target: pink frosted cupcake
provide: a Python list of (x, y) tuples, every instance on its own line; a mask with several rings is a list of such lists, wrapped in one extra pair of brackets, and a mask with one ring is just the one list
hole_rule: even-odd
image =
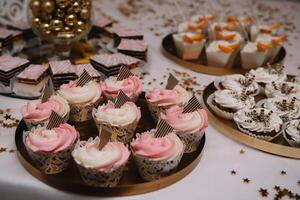
[(152, 131), (142, 133), (137, 135), (136, 139), (131, 142), (131, 148), (134, 159), (138, 167), (139, 173), (142, 178), (147, 181), (151, 181), (156, 180), (168, 175), (174, 171), (177, 167), (182, 157), (185, 148), (182, 142), (175, 133), (170, 133), (164, 137), (158, 138), (154, 138), (155, 129), (150, 130)]
[(112, 134), (112, 141), (119, 141), (125, 143), (129, 143), (135, 132), (135, 130), (140, 120), (141, 116), (141, 112), (139, 108), (132, 102), (127, 102), (119, 108), (116, 108), (114, 104), (110, 101), (106, 104), (104, 104), (93, 110), (93, 117), (96, 124), (99, 130), (100, 130), (104, 127), (108, 129)]
[(58, 91), (58, 92), (62, 97), (66, 99), (70, 106), (70, 120), (73, 121), (78, 121), (78, 122), (90, 120), (92, 117), (92, 112), (93, 108), (99, 104), (100, 104), (103, 99), (101, 96), (102, 92), (100, 85), (96, 82), (95, 81), (91, 81), (87, 83), (83, 86), (76, 86), (77, 80), (73, 81), (71, 81), (67, 84), (65, 84), (61, 85), (59, 90)]
[(141, 80), (136, 76), (130, 76), (127, 78), (118, 82), (117, 77), (112, 76), (108, 78), (101, 84), (101, 88), (105, 96), (110, 100), (114, 100), (117, 96), (119, 91), (121, 90), (129, 97), (131, 101), (135, 102), (138, 98), (142, 91), (142, 87)]
[(31, 158), (35, 164), (43, 173), (50, 174), (54, 174), (59, 173), (67, 168), (68, 164), (71, 159), (71, 151), (73, 150), (75, 143), (79, 136), (78, 132), (76, 131), (74, 127), (70, 125), (65, 123), (66, 124), (61, 124), (57, 127), (49, 130), (44, 127), (39, 127), (25, 133), (24, 143), (29, 154)]
[(99, 144), (99, 138), (97, 137), (94, 139), (91, 138), (87, 141), (79, 141), (76, 145), (72, 153), (72, 155), (79, 169), (82, 178), (84, 182), (88, 185), (98, 187), (113, 187), (117, 185), (120, 180), (124, 170), (126, 164), (130, 155), (130, 152), (124, 144), (120, 142), (108, 142), (100, 151), (98, 146)]
[(175, 132), (185, 145), (185, 153), (190, 153), (196, 151), (200, 143), (200, 139), (201, 139), (204, 133), (204, 132), (208, 125), (208, 117), (206, 111), (203, 109), (199, 109), (193, 112), (189, 113), (183, 113), (183, 107), (178, 106), (174, 106), (172, 107), (166, 111), (166, 114), (161, 114), (161, 118), (163, 119), (174, 128)]
[(177, 85), (171, 90), (163, 88), (156, 88), (153, 90), (149, 92), (147, 92), (145, 96), (149, 109), (154, 120), (157, 121), (160, 116), (161, 113), (165, 113), (165, 111), (169, 108), (174, 105), (178, 105), (182, 106), (186, 105), (191, 97), (191, 94), (188, 92), (182, 87), (178, 85)]
[(48, 123), (51, 112), (53, 111), (57, 113), (63, 118), (65, 122), (69, 119), (69, 116), (70, 108), (67, 101), (65, 99), (58, 95), (52, 95), (46, 102), (42, 103), (40, 99), (38, 100), (29, 101), (27, 104), (22, 106), (21, 109), (21, 113), (24, 120), (29, 131), (30, 129), (39, 125), (43, 126)]

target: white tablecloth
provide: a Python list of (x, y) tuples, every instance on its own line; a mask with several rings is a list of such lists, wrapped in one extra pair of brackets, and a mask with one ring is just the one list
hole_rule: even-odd
[[(214, 127), (209, 126), (206, 132), (207, 139), (202, 158), (198, 166), (187, 176), (175, 184), (157, 191), (135, 196), (123, 197), (122, 199), (209, 199), (274, 199), (276, 191), (272, 188), (276, 185), (290, 190), (294, 193), (300, 194), (300, 160), (290, 159), (268, 154), (248, 147), (238, 143), (222, 135)], [(194, 88), (201, 89), (213, 80), (215, 76), (210, 76), (193, 72), (185, 69), (164, 57), (161, 52), (161, 38), (173, 28), (169, 24), (181, 18), (172, 1), (164, 1), (160, 0), (144, 1), (141, 6), (138, 5), (134, 8), (139, 10), (138, 14), (130, 15), (128, 19), (115, 8), (125, 1), (101, 1), (95, 2), (96, 10), (95, 17), (104, 13), (130, 26), (136, 27), (145, 33), (145, 38), (149, 45), (149, 60), (146, 70), (150, 72), (151, 76), (147, 76), (144, 81), (146, 90), (155, 86), (159, 86), (160, 80), (165, 80), (165, 75), (174, 70), (185, 72), (196, 77), (201, 86)], [(284, 26), (289, 36), (289, 40), (286, 45), (287, 53), (285, 63), (288, 73), (299, 74), (300, 54), (299, 56), (300, 43), (298, 39), (300, 23), (300, 2), (294, 1), (236, 1), (228, 3), (219, 0), (220, 4), (214, 2), (208, 3), (204, 1), (182, 1), (178, 1), (186, 17), (196, 11), (201, 12), (221, 13), (220, 10), (229, 14), (241, 14), (245, 11), (256, 16), (261, 22), (265, 17), (290, 24)], [(99, 199), (99, 197), (90, 197), (69, 193), (52, 188), (33, 177), (22, 167), (15, 152), (14, 136), (15, 128), (4, 128), (2, 123), (0, 123), (0, 168), (0, 199), (42, 199)], [(12, 117), (20, 118), (19, 108), (27, 101), (0, 96), (0, 109), (10, 108)], [(260, 188), (267, 189), (269, 197), (263, 198), (259, 192)], [(158, 80), (150, 85), (147, 83), (154, 78)], [(128, 4), (123, 4), (123, 8), (132, 9)], [(250, 179), (249, 184), (242, 181), (246, 178)], [(231, 170), (236, 170), (236, 175), (231, 175)], [(244, 154), (239, 153), (241, 149), (245, 151)], [(109, 200), (115, 198), (104, 197)], [(285, 170), (286, 174), (280, 172)], [(221, 9), (221, 4), (225, 7)]]

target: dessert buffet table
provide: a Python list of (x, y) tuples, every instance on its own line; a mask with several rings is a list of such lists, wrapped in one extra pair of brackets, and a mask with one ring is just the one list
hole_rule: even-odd
[[(185, 86), (195, 91), (197, 95), (201, 94), (206, 85), (213, 81), (216, 77), (198, 73), (185, 69), (166, 58), (161, 51), (161, 39), (176, 28), (175, 23), (182, 20), (182, 16), (187, 17), (200, 12), (223, 15), (233, 14), (238, 15), (246, 14), (253, 15), (262, 23), (279, 22), (283, 24), (283, 28), (288, 35), (288, 41), (285, 46), (287, 53), (284, 63), (289, 74), (300, 75), (300, 59), (299, 55), (300, 43), (299, 37), (300, 29), (300, 2), (294, 1), (228, 1), (220, 0), (216, 2), (206, 1), (176, 1), (180, 5), (176, 6), (172, 0), (164, 1), (159, 0), (151, 1), (129, 1), (121, 0), (107, 1), (94, 1), (95, 17), (106, 15), (127, 25), (138, 29), (143, 32), (148, 43), (148, 62), (143, 68), (142, 78), (144, 90), (165, 84), (168, 75), (171, 71)], [(232, 140), (219, 133), (215, 128), (210, 125), (206, 131), (206, 143), (201, 160), (197, 167), (187, 176), (173, 185), (148, 193), (134, 196), (122, 197), (122, 199), (224, 199), (278, 199), (282, 198), (289, 199), (300, 199), (300, 160), (287, 158), (269, 154), (248, 147)], [(19, 110), (26, 100), (0, 96), (0, 187), (1, 199), (59, 199), (99, 199), (99, 196), (86, 196), (65, 192), (51, 187), (39, 181), (26, 171), (18, 160), (14, 138), (16, 127), (21, 117)], [(117, 197), (100, 197), (107, 199), (113, 199)], [(182, 9), (178, 12), (177, 7)], [(5, 19), (0, 22), (5, 23)]]

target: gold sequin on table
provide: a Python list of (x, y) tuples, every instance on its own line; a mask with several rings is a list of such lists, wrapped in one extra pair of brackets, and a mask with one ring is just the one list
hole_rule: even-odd
[(11, 109), (7, 108), (9, 109), (0, 109), (0, 127), (6, 128), (10, 128), (17, 127), (17, 126), (19, 122), (19, 120), (17, 118), (13, 117), (11, 113)]

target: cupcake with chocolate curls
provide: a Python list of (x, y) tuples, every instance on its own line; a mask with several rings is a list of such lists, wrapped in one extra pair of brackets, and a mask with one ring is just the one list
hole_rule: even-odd
[(288, 82), (282, 81), (284, 82), (274, 82), (266, 84), (265, 91), (266, 96), (269, 98), (278, 96), (283, 97), (287, 97), (285, 96), (292, 97), (296, 97), (299, 101), (300, 99), (300, 85), (299, 85), (295, 83)]
[(300, 119), (296, 119), (298, 120), (293, 120), (288, 123), (285, 127), (284, 131), (283, 132), (283, 136), (287, 142), (288, 142), (290, 146), (296, 147), (300, 147)]

